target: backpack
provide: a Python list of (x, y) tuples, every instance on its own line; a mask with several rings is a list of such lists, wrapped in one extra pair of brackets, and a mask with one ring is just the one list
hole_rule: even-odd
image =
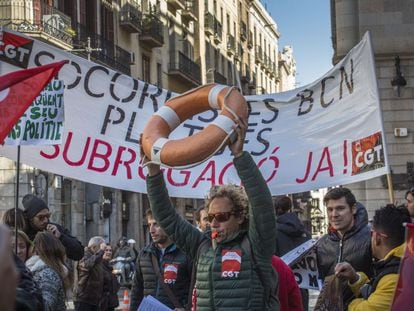
[[(276, 311), (280, 310), (280, 306), (278, 296), (278, 285), (276, 286), (276, 290), (273, 292), (270, 287), (267, 283), (259, 264), (258, 264), (252, 251), (251, 244), (250, 240), (247, 234), (243, 238), (241, 244), (241, 248), (244, 252), (249, 253), (252, 260), (253, 269), (257, 274), (261, 284), (263, 285), (264, 293), (263, 310), (269, 310)], [(200, 254), (207, 252), (207, 251), (211, 244), (211, 239), (207, 238), (202, 241), (197, 250), (193, 263), (192, 276), (191, 276), (189, 301), (188, 305), (190, 310), (193, 310), (193, 297), (195, 288), (196, 276), (196, 272), (198, 261)], [(274, 277), (278, 279), (278, 275), (273, 266), (271, 265), (274, 272)]]

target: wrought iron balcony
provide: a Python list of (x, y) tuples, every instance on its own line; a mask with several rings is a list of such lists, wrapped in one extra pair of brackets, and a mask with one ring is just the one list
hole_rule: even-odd
[(246, 23), (242, 21), (241, 24), (240, 33), (240, 37), (241, 41), (246, 41), (247, 39), (247, 27)]
[(221, 42), (222, 40), (222, 25), (215, 17), (214, 22), (214, 40), (216, 44)]
[(142, 12), (138, 9), (140, 8), (129, 3), (126, 3), (122, 8), (119, 15), (120, 19), (120, 26), (122, 27), (131, 33), (139, 33), (141, 32), (142, 18)]
[(185, 7), (185, 1), (183, 0), (167, 0), (167, 5), (174, 10), (183, 10)]
[(250, 49), (254, 48), (253, 47), (253, 34), (250, 30), (248, 34), (247, 47)]
[(183, 22), (187, 24), (191, 21), (197, 21), (198, 1), (190, 0), (186, 0), (185, 3), (185, 8), (182, 12), (182, 16)]
[(72, 46), (72, 36), (76, 33), (71, 27), (71, 18), (54, 7), (42, 3), (41, 5), (35, 8), (21, 1), (15, 2), (8, 1), (8, 4), (2, 4), (0, 7), (0, 24), (9, 28), (37, 38), (40, 40), (45, 41), (66, 49), (70, 49)]
[(85, 51), (79, 51), (74, 53), (87, 58), (88, 54), (86, 50), (86, 43), (89, 36), (92, 49), (100, 49), (91, 52), (89, 56), (93, 60), (98, 63), (102, 64), (127, 75), (130, 75), (130, 70), (131, 54), (127, 51), (116, 45), (112, 42), (97, 34), (88, 31), (84, 25), (77, 23), (79, 24), (75, 24), (76, 35), (73, 39), (73, 44), (77, 49), (81, 49), (85, 48)]
[(163, 46), (164, 42), (164, 34), (163, 36), (164, 27), (161, 21), (155, 16), (150, 14), (144, 16), (143, 21), (142, 28), (142, 32), (139, 39), (142, 43), (152, 48), (159, 47)]
[(243, 49), (241, 43), (238, 43), (237, 45), (237, 49), (235, 54), (234, 56), (235, 60), (241, 61), (243, 54)]
[(227, 35), (227, 54), (230, 55), (230, 56), (235, 54), (236, 48), (235, 40), (234, 36), (230, 35)]
[(263, 56), (262, 47), (258, 45), (256, 45), (255, 52), (255, 59), (256, 63), (262, 63), (263, 61)]
[(249, 89), (255, 89), (256, 87), (256, 74), (254, 73), (252, 74), (252, 78), (249, 82), (248, 85)]
[(261, 95), (266, 94), (266, 92), (265, 88), (261, 86), (257, 86), (256, 89), (256, 95)]
[(201, 71), (200, 66), (181, 52), (179, 51), (177, 52), (173, 51), (170, 56), (169, 71), (169, 75), (174, 76), (183, 81), (191, 83), (193, 86), (197, 86), (201, 84)]
[(251, 77), (250, 76), (250, 71), (249, 66), (250, 65), (246, 64), (242, 67), (241, 78), (241, 82), (245, 82), (246, 83), (250, 82)]
[(223, 75), (213, 68), (210, 68), (207, 72), (207, 82), (210, 83), (217, 83), (227, 85), (227, 78)]
[(204, 25), (205, 32), (207, 36), (214, 35), (214, 23), (215, 19), (213, 15), (209, 12), (208, 12), (205, 14)]

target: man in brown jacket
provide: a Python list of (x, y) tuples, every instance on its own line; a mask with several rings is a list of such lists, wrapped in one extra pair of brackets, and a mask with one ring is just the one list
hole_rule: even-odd
[(73, 297), (75, 308), (76, 311), (99, 311), (98, 307), (103, 294), (103, 283), (104, 277), (103, 264), (102, 260), (106, 246), (105, 240), (99, 236), (91, 238), (85, 251), (84, 257), (75, 265), (75, 275)]

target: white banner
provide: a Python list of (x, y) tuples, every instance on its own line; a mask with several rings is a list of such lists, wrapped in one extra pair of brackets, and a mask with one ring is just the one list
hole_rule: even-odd
[(63, 99), (64, 89), (64, 85), (62, 80), (53, 79), (45, 88), (29, 107), (10, 132), (4, 141), (5, 145), (48, 145), (61, 144), (64, 130), (64, 104)]
[[(250, 152), (259, 166), (273, 194), (293, 193), (364, 180), (386, 174), (388, 169), (375, 72), (369, 34), (340, 62), (320, 79), (311, 84), (288, 92), (246, 97), (249, 107), (249, 131), (246, 138), (245, 149)], [(91, 183), (138, 192), (146, 192), (145, 179), (146, 172), (139, 163), (139, 138), (148, 119), (173, 93), (124, 75), (36, 40), (8, 31), (0, 35), (0, 74), (23, 68), (36, 66), (60, 60), (70, 60), (59, 72), (59, 78), (65, 83), (65, 132), (62, 144), (53, 146), (22, 146), (22, 162), (40, 169)], [(211, 185), (230, 182), (239, 183), (229, 151), (225, 151), (191, 170), (165, 170), (166, 181), (171, 195), (177, 197), (203, 198)], [(217, 111), (209, 111), (186, 121), (172, 134), (171, 138), (184, 137), (201, 130), (217, 116)], [(11, 159), (16, 159), (16, 148), (4, 146), (0, 148), (0, 154)]]

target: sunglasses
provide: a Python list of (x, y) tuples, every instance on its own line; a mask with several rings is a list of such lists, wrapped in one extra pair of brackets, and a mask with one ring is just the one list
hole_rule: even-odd
[(50, 212), (49, 214), (41, 215), (34, 216), (37, 218), (41, 221), (44, 221), (46, 219), (50, 219), (51, 215)]
[(217, 222), (222, 223), (228, 221), (231, 215), (235, 215), (239, 213), (237, 213), (232, 211), (230, 212), (224, 212), (212, 214), (208, 214), (208, 219), (210, 223), (215, 219)]

